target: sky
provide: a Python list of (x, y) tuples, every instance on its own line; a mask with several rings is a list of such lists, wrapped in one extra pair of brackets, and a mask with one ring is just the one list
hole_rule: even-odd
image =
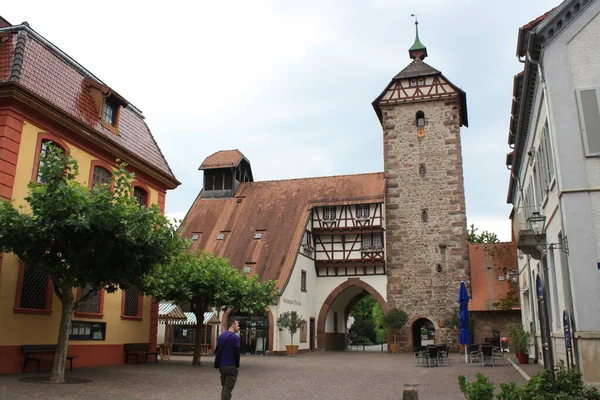
[(32, 1), (3, 3), (0, 15), (15, 25), (24, 21), (144, 112), (148, 124), (181, 186), (167, 194), (167, 216), (182, 219), (202, 188), (202, 173), (197, 169), (205, 158), (218, 150), (239, 149), (250, 161), (256, 181), (375, 172), (383, 170), (383, 139), (381, 126), (371, 104), (397, 73), (410, 63), (408, 48), (414, 43), (414, 13), (419, 17), (419, 35), (429, 54), (425, 61), (467, 93), (469, 127), (461, 130), (468, 224), (497, 233), (502, 241), (511, 241), (509, 214), (512, 206), (506, 204), (509, 173), (505, 165), (513, 76), (523, 69), (515, 54), (518, 28), (559, 4), (558, 0), (517, 1), (449, 0), (397, 0), (211, 1), (102, 1), (92, 10), (80, 1)]

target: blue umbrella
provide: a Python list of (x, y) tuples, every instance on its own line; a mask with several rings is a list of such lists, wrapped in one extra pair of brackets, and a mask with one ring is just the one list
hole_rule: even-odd
[(470, 333), (469, 335), (468, 326), (469, 322), (468, 305), (469, 297), (463, 280), (461, 283), (458, 299), (460, 306), (459, 310), (460, 326), (460, 330), (459, 343), (465, 345), (465, 361), (467, 361), (466, 357), (467, 353), (467, 347), (471, 342)]

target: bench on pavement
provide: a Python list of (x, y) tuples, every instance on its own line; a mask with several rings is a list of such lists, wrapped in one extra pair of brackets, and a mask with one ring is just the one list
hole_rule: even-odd
[[(42, 360), (49, 359), (53, 360), (55, 358), (55, 354), (57, 350), (57, 345), (22, 345), (22, 350), (24, 354), (24, 362), (22, 372), (25, 372), (27, 365), (30, 361), (35, 361), (37, 364), (37, 371), (40, 372), (40, 363)], [(73, 359), (77, 357), (72, 355), (67, 355), (67, 359), (70, 363), (70, 369), (72, 372), (73, 364)]]
[(148, 356), (154, 355), (156, 363), (158, 362), (158, 355), (161, 353), (158, 351), (151, 351), (151, 343), (124, 343), (125, 357), (125, 364), (127, 364), (129, 356), (135, 356), (136, 360), (136, 364), (139, 363), (139, 356), (142, 355), (144, 356), (144, 362), (148, 362)]

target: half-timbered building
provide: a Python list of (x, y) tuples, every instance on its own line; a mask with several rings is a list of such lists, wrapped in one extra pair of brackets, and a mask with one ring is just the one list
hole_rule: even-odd
[(238, 150), (219, 151), (207, 157), (200, 167), (204, 172), (204, 187), (183, 221), (184, 236), (194, 239), (194, 248), (206, 250), (229, 259), (233, 266), (266, 279), (275, 279), (281, 296), (262, 316), (223, 315), (224, 324), (231, 317), (242, 321), (242, 347), (249, 351), (284, 351), (290, 335), (279, 332), (273, 322), (285, 311), (297, 311), (308, 323), (300, 332), (300, 350), (344, 349), (347, 341), (346, 321), (353, 306), (364, 296), (372, 295), (387, 312), (392, 306), (406, 310), (411, 318), (408, 337), (403, 338), (404, 348), (410, 349), (415, 343), (410, 332), (427, 326), (434, 341), (455, 342), (456, 331), (443, 323), (454, 310), (460, 281), (468, 277), (468, 250), (459, 127), (467, 125), (466, 95), (438, 71), (424, 62), (428, 50), (417, 39), (409, 51), (412, 62), (395, 77), (372, 104), (384, 130), (384, 172), (365, 174), (270, 181), (254, 181), (249, 160)]

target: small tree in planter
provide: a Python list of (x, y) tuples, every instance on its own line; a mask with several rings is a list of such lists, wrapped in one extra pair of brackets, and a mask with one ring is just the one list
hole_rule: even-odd
[(279, 327), (279, 331), (284, 331), (282, 330), (287, 329), (290, 334), (291, 339), (290, 341), (290, 345), (286, 345), (286, 351), (289, 356), (293, 356), (297, 354), (298, 349), (298, 345), (293, 345), (293, 336), (298, 330), (306, 321), (302, 317), (298, 315), (296, 311), (287, 311), (280, 315), (277, 320), (277, 324)]
[(393, 308), (386, 314), (385, 319), (386, 325), (392, 330), (393, 334), (393, 339), (394, 343), (390, 345), (390, 349), (392, 353), (397, 354), (399, 347), (396, 341), (396, 333), (405, 326), (408, 320), (408, 314), (403, 310), (397, 308)]
[(529, 348), (531, 344), (531, 333), (524, 330), (522, 326), (511, 322), (507, 325), (507, 329), (509, 338), (509, 347), (513, 349), (518, 359), (520, 364), (524, 364), (528, 363), (528, 354)]

